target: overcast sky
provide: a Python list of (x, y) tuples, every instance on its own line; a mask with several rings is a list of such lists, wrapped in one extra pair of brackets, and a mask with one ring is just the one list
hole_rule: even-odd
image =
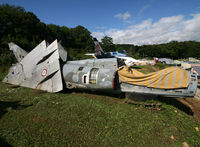
[(191, 40), (200, 41), (200, 0), (55, 0), (0, 0), (0, 4), (6, 3), (24, 7), (26, 11), (30, 11), (37, 15), (38, 18), (43, 22), (47, 24), (54, 24), (62, 26), (66, 26), (72, 28), (81, 25), (87, 28), (93, 35), (99, 39), (106, 35), (113, 38), (114, 43), (142, 45), (147, 44), (155, 44), (166, 43), (174, 40), (179, 41)]

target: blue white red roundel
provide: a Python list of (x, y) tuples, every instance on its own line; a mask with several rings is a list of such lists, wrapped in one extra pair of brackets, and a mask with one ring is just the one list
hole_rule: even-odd
[(41, 73), (42, 77), (46, 76), (47, 74), (47, 69), (42, 69)]

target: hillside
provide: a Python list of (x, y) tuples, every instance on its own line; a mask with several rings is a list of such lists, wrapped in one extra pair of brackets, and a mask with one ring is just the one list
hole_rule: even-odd
[[(162, 105), (160, 111), (139, 105), (126, 104), (123, 96), (113, 95), (106, 93), (98, 92), (66, 90), (60, 93), (53, 94), (21, 87), (14, 86), (0, 82), (0, 140), (1, 146), (5, 145), (20, 146), (93, 146), (163, 146), (180, 146), (184, 143), (190, 146), (200, 146), (200, 124), (197, 119), (194, 119), (192, 109), (186, 104), (182, 103), (176, 99), (161, 98), (157, 100), (150, 101), (150, 103), (161, 103)], [(1, 81), (6, 74), (6, 69), (2, 69), (0, 75), (0, 79)]]

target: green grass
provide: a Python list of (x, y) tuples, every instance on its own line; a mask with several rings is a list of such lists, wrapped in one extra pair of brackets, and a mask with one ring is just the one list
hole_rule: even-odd
[(165, 64), (159, 63), (154, 64), (156, 65), (144, 65), (136, 66), (132, 67), (139, 71), (145, 74), (153, 72), (164, 69), (165, 68), (169, 67), (170, 66)]
[[(162, 109), (158, 111), (148, 109), (129, 104), (125, 104), (123, 99), (118, 98), (109, 94), (111, 96), (78, 91), (72, 91), (53, 94), (30, 89), (22, 87), (16, 87), (0, 82), (0, 142), (5, 145), (7, 143), (13, 146), (97, 146), (176, 146), (181, 147), (183, 142), (187, 142), (191, 146), (200, 146), (200, 132), (196, 131), (195, 127), (200, 128), (200, 124), (193, 117), (178, 107), (165, 100), (158, 102), (162, 103)], [(0, 73), (0, 81), (5, 74)], [(173, 134), (174, 139), (170, 139)]]

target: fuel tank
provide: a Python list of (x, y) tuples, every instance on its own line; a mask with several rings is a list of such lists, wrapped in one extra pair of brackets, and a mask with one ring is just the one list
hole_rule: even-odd
[(106, 59), (91, 59), (75, 61), (68, 61), (67, 64), (64, 64), (62, 72), (63, 74), (64, 80), (68, 89), (75, 88), (90, 89), (99, 90), (97, 89), (104, 90), (111, 90), (115, 89), (115, 81), (116, 71), (118, 67), (117, 59), (115, 58), (110, 58)]

